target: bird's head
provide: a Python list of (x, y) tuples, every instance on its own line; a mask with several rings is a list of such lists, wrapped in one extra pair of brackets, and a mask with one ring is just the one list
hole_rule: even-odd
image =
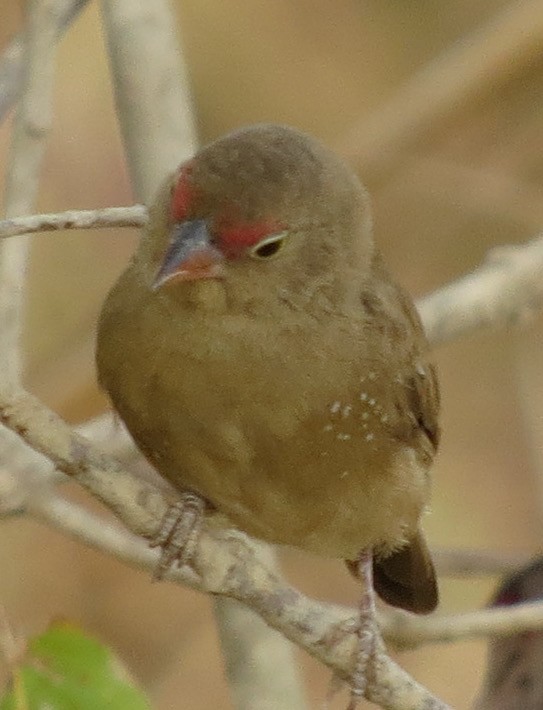
[(151, 212), (150, 226), (139, 250), (147, 264), (151, 289), (170, 292), (192, 288), (209, 279), (223, 281), (226, 288), (236, 290), (253, 298), (261, 290), (270, 293), (270, 280), (278, 292), (284, 290), (315, 289), (333, 279), (346, 277), (344, 270), (356, 269), (362, 277), (373, 256), (369, 205), (366, 194), (353, 172), (337, 157), (314, 139), (294, 129), (272, 125), (257, 125), (228, 135), (207, 146), (180, 167), (164, 186)]

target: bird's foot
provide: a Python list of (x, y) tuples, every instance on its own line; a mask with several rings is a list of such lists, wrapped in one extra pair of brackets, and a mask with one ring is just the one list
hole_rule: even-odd
[(187, 491), (181, 494), (181, 498), (175, 503), (169, 506), (163, 519), (158, 533), (150, 543), (151, 548), (161, 548), (161, 556), (153, 577), (154, 581), (162, 579), (167, 571), (176, 563), (181, 567), (190, 563), (194, 555), (202, 527), (206, 505), (206, 501), (195, 493)]
[(375, 660), (376, 648), (376, 632), (377, 634), (375, 607), (375, 598), (373, 586), (373, 569), (372, 552), (365, 551), (360, 554), (357, 563), (359, 576), (363, 584), (363, 590), (359, 605), (359, 621), (357, 629), (357, 652), (354, 669), (351, 681), (350, 700), (347, 710), (354, 710), (364, 696), (372, 666)]

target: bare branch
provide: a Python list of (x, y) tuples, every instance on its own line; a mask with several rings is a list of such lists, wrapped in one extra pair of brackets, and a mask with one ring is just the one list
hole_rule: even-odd
[[(25, 37), (23, 91), (20, 105), (16, 116), (6, 184), (5, 209), (7, 217), (28, 213), (32, 208), (37, 193), (39, 173), (44, 152), (44, 143), (51, 124), (53, 78), (54, 72), (54, 48), (57, 34), (59, 9), (67, 3), (63, 0), (30, 0)], [(0, 245), (0, 296), (2, 328), (2, 338), (0, 342), (0, 357), (5, 387), (14, 386), (20, 378), (21, 370), (19, 343), (22, 324), (23, 286), (28, 249), (28, 240), (22, 238), (16, 242)]]
[(421, 618), (416, 618), (399, 611), (391, 611), (380, 617), (380, 624), (385, 638), (399, 648), (413, 648), (425, 643), (440, 643), (472, 638), (502, 636), (543, 629), (543, 602), (537, 601), (510, 606), (498, 607), (450, 616), (436, 616)]
[[(240, 533), (210, 531), (202, 535), (194, 565), (199, 580), (186, 568), (172, 572), (170, 578), (211, 593), (225, 595), (246, 604), (259, 613), (269, 625), (331, 667), (342, 679), (349, 680), (355, 655), (356, 637), (352, 632), (358, 622), (357, 613), (330, 605), (324, 605), (309, 599), (285, 583), (279, 574), (262, 563), (260, 547)], [(71, 476), (112, 509), (132, 531), (147, 537), (153, 536), (167, 506), (167, 501), (159, 490), (128, 473), (75, 432), (57, 416), (28, 393), (21, 392), (0, 402), (0, 421), (20, 435), (37, 451), (47, 456), (62, 471)], [(445, 710), (447, 706), (433, 697), (390, 659), (380, 645), (376, 675), (367, 691), (369, 699), (390, 710), (416, 710), (421, 707)], [(73, 514), (69, 521), (55, 513), (57, 522), (65, 531), (81, 524), (85, 519)], [(85, 541), (105, 535), (103, 525), (84, 524)], [(120, 542), (120, 536), (113, 536), (113, 540), (106, 543), (109, 547)], [(36, 512), (40, 500), (39, 496), (33, 505)]]
[(0, 239), (25, 234), (74, 229), (92, 229), (130, 227), (143, 227), (148, 221), (147, 209), (142, 205), (135, 205), (128, 207), (115, 207), (90, 210), (73, 210), (57, 213), (44, 214), (0, 220)]
[(538, 312), (543, 307), (543, 236), (522, 245), (497, 248), (491, 251), (483, 265), (470, 274), (434, 292), (417, 303), (429, 340), (434, 346), (484, 328), (509, 326), (523, 322)]
[(196, 136), (187, 73), (175, 34), (175, 23), (167, 0), (153, 0), (152, 4), (146, 0), (102, 0), (102, 9), (120, 122), (131, 174), (138, 199), (148, 202), (166, 175), (174, 170), (182, 160), (191, 156), (196, 148)]
[[(22, 90), (23, 78), (24, 32), (12, 39), (0, 58), (0, 124), (4, 119), (6, 115), (18, 98)], [(63, 4), (58, 14), (57, 39), (66, 30), (88, 3), (88, 0), (74, 0)]]

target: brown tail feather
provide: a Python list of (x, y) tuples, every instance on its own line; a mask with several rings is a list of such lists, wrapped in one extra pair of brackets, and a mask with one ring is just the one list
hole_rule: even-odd
[[(423, 614), (432, 612), (438, 604), (438, 590), (434, 567), (423, 535), (421, 531), (416, 536), (408, 545), (384, 559), (374, 558), (373, 568), (375, 592), (388, 604), (416, 613)], [(355, 567), (352, 563), (347, 563), (352, 572)]]

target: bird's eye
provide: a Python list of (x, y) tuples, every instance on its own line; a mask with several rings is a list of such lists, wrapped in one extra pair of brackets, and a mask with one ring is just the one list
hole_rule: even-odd
[(268, 236), (259, 242), (251, 249), (250, 254), (253, 258), (260, 259), (267, 259), (275, 256), (281, 249), (288, 235), (288, 231), (285, 231)]

